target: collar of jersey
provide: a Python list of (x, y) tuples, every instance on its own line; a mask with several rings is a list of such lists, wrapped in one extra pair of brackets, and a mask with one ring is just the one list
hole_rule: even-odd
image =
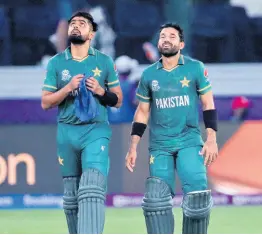
[[(184, 63), (184, 56), (181, 54), (178, 61), (178, 65), (184, 65), (185, 61)], [(163, 58), (160, 58), (157, 65), (157, 69), (162, 69), (163, 68), (162, 59)]]
[[(73, 58), (71, 52), (71, 48), (69, 47), (64, 51), (66, 60), (74, 59)], [(94, 48), (90, 47), (89, 46), (88, 55), (93, 55), (94, 57), (95, 53)]]

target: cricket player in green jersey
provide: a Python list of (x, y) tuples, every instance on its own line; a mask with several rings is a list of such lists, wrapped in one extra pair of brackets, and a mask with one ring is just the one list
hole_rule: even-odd
[[(146, 190), (142, 205), (148, 234), (167, 234), (174, 233), (174, 217), (172, 211), (172, 199), (175, 194), (175, 169), (182, 183), (183, 197), (182, 207), (183, 211), (183, 233), (192, 234), (207, 233), (212, 202), (211, 192), (208, 190), (206, 170), (206, 166), (210, 165), (217, 157), (218, 151), (216, 140), (217, 122), (217, 116), (210, 84), (206, 70), (202, 62), (183, 56), (180, 52), (184, 47), (183, 31), (179, 25), (169, 23), (161, 27), (158, 48), (162, 56), (160, 60), (146, 69), (143, 73), (137, 92), (137, 97), (140, 101), (134, 117), (131, 134), (131, 143), (126, 158), (126, 167), (133, 173), (137, 155), (136, 151), (138, 143), (144, 132), (150, 118), (150, 131), (149, 162), (150, 176), (146, 181)], [(199, 98), (202, 104), (204, 122), (206, 127), (207, 139), (205, 144), (202, 139), (199, 126)]]
[[(118, 76), (111, 58), (95, 49), (90, 47), (90, 43), (97, 29), (97, 25), (94, 21), (91, 15), (85, 12), (78, 12), (69, 19), (68, 39), (71, 45), (63, 52), (56, 55), (49, 61), (46, 77), (44, 81), (42, 96), (42, 109), (48, 109), (58, 106), (57, 154), (63, 178), (64, 188), (63, 206), (67, 221), (69, 233), (74, 234), (78, 233), (93, 234), (99, 234), (103, 232), (105, 217), (105, 202), (107, 186), (107, 179), (109, 168), (109, 143), (111, 136), (111, 130), (109, 126), (107, 114), (107, 106), (114, 107), (120, 107), (122, 102), (122, 93), (119, 83)], [(81, 103), (84, 107), (92, 100), (92, 108), (96, 107), (96, 114), (90, 119), (81, 118), (77, 113), (79, 108), (76, 104), (76, 101), (81, 95), (86, 95), (86, 102)], [(86, 93), (82, 94), (83, 89)]]

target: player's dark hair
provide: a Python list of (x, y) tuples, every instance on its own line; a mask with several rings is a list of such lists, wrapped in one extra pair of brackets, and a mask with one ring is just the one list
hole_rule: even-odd
[(86, 12), (78, 11), (80, 12), (77, 12), (71, 16), (71, 17), (68, 21), (69, 25), (70, 23), (73, 19), (73, 18), (78, 17), (82, 17), (88, 20), (92, 26), (94, 32), (96, 32), (98, 30), (98, 26), (96, 22), (94, 20), (93, 16), (90, 14)]
[(177, 30), (179, 34), (180, 40), (182, 42), (184, 42), (184, 34), (183, 30), (178, 24), (174, 23), (165, 23), (167, 24), (163, 24), (160, 28), (160, 34), (161, 32), (164, 28), (173, 28)]

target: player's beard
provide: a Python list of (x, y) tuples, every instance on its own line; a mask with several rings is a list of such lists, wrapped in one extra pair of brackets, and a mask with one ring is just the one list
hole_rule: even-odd
[(168, 48), (164, 48), (163, 46), (159, 46), (158, 49), (161, 55), (163, 55), (165, 57), (171, 57), (177, 55), (180, 50), (178, 46), (172, 46)]
[(68, 39), (70, 43), (74, 44), (75, 45), (81, 45), (85, 43), (86, 41), (85, 37), (84, 39), (82, 35), (70, 35)]

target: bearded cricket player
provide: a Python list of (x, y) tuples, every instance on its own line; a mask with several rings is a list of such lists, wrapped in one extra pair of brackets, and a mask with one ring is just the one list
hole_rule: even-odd
[[(107, 180), (109, 168), (109, 142), (111, 138), (111, 129), (108, 123), (107, 106), (114, 107), (120, 107), (122, 102), (122, 93), (112, 59), (106, 55), (91, 47), (90, 43), (97, 29), (97, 25), (91, 15), (85, 12), (78, 12), (70, 18), (69, 22), (68, 37), (70, 45), (64, 52), (58, 54), (51, 59), (48, 64), (46, 77), (44, 81), (42, 96), (42, 108), (46, 110), (58, 106), (57, 154), (63, 178), (64, 189), (63, 206), (67, 222), (68, 228), (70, 234), (102, 234), (105, 220), (105, 202), (107, 187)], [(83, 99), (77, 103), (78, 96), (82, 94)], [(87, 108), (87, 112), (82, 112), (81, 109)], [(78, 111), (82, 115), (77, 115)], [(93, 117), (88, 119), (90, 115)]]
[[(206, 169), (218, 156), (218, 149), (216, 140), (217, 124), (217, 113), (214, 105), (212, 89), (204, 63), (181, 54), (181, 50), (185, 47), (183, 31), (179, 25), (170, 23), (162, 26), (160, 30), (158, 48), (162, 59), (144, 70), (137, 92), (139, 104), (135, 114), (132, 126), (130, 147), (126, 157), (126, 166), (130, 172), (134, 171), (137, 155), (137, 146), (149, 122), (150, 129), (149, 146), (149, 165), (150, 175), (146, 181), (146, 189), (142, 204), (148, 234), (174, 234), (174, 216), (172, 210), (172, 199), (175, 195), (175, 172), (176, 170), (182, 184), (183, 196), (182, 206), (183, 214), (183, 234), (207, 234), (211, 209), (213, 204), (211, 192), (208, 188)], [(202, 139), (199, 124), (199, 99), (202, 105), (203, 116), (207, 137), (205, 143)]]

